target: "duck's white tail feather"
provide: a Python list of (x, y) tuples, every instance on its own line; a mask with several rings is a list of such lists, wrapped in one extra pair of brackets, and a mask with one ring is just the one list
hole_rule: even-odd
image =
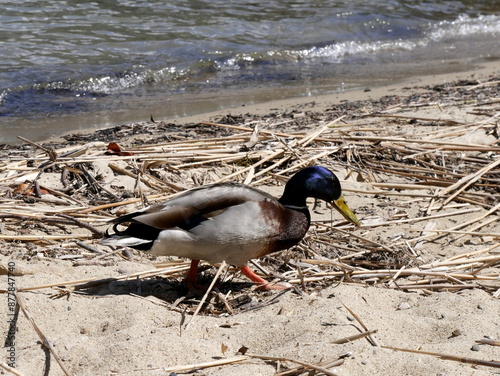
[(114, 236), (103, 238), (100, 242), (102, 245), (115, 246), (129, 247), (134, 248), (134, 247), (142, 244), (151, 243), (151, 240), (147, 240), (134, 237), (130, 237), (125, 235), (124, 236), (120, 236), (114, 235)]

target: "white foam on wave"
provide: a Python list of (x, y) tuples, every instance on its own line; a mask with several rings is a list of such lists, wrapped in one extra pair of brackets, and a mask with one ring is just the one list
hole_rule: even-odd
[(428, 38), (434, 41), (441, 41), (450, 38), (462, 37), (466, 36), (471, 37), (478, 35), (490, 35), (495, 38), (500, 32), (500, 16), (494, 15), (480, 15), (476, 17), (472, 17), (467, 15), (460, 15), (456, 20), (450, 21), (441, 21), (435, 24), (429, 26)]
[(321, 47), (314, 47), (302, 50), (288, 51), (288, 54), (302, 60), (313, 59), (324, 59), (332, 62), (341, 63), (345, 57), (368, 55), (373, 55), (379, 53), (396, 53), (400, 51), (410, 51), (428, 46), (432, 42), (440, 42), (452, 38), (458, 38), (480, 36), (488, 36), (497, 37), (500, 32), (500, 16), (488, 15), (473, 17), (466, 15), (462, 15), (453, 21), (443, 21), (433, 24), (426, 25), (423, 35), (412, 39), (383, 40), (362, 42), (351, 41), (336, 43)]
[(167, 67), (156, 70), (152, 69), (124, 72), (112, 76), (92, 77), (78, 82), (69, 80), (67, 81), (55, 81), (47, 83), (36, 84), (32, 87), (36, 90), (66, 90), (74, 92), (77, 95), (82, 92), (90, 93), (109, 94), (114, 94), (129, 89), (141, 86), (150, 83), (155, 83), (168, 82), (180, 76), (184, 73), (174, 67)]
[(241, 65), (256, 63), (260, 60), (276, 61), (323, 60), (332, 63), (342, 63), (346, 57), (373, 55), (380, 53), (395, 53), (403, 51), (410, 51), (420, 48), (424, 48), (433, 42), (439, 42), (453, 38), (459, 38), (489, 35), (496, 37), (500, 32), (500, 16), (492, 15), (481, 15), (474, 17), (467, 15), (461, 15), (452, 21), (442, 21), (422, 26), (423, 33), (413, 38), (403, 39), (368, 41), (348, 41), (333, 43), (320, 47), (314, 46), (306, 49), (286, 50), (274, 50), (258, 54), (254, 53), (237, 55), (218, 64), (219, 70), (239, 69)]

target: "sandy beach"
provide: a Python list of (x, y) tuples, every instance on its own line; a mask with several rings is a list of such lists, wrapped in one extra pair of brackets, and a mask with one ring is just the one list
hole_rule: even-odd
[[(3, 145), (0, 163), (0, 290), (2, 297), (0, 332), (5, 341), (0, 360), (1, 375), (93, 375), (148, 376), (181, 374), (206, 375), (496, 375), (500, 373), (500, 236), (499, 210), (500, 162), (500, 65), (490, 61), (471, 71), (419, 77), (392, 86), (254, 104), (183, 118), (165, 119), (69, 134), (38, 144)], [(215, 182), (240, 181), (279, 197), (288, 178), (301, 167), (318, 164), (331, 168), (341, 180), (346, 199), (363, 225), (356, 229), (323, 203), (309, 202), (313, 221), (309, 233), (297, 247), (258, 260), (250, 266), (268, 280), (286, 281), (294, 287), (284, 291), (263, 292), (255, 289), (235, 268), (204, 264), (199, 275), (207, 287), (219, 270), (222, 276), (201, 305), (201, 297), (187, 296), (182, 280), (190, 261), (101, 246), (99, 240), (112, 218), (168, 198), (187, 189)]]

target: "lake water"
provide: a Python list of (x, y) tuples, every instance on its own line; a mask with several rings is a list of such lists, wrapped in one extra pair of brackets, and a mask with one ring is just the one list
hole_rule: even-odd
[(8, 2), (0, 1), (0, 142), (12, 142), (18, 134), (36, 141), (75, 129), (149, 120), (151, 114), (156, 119), (166, 119), (248, 103), (294, 96), (303, 96), (386, 84), (413, 75), (467, 69), (480, 61), (500, 59), (500, 0), (425, 1), (380, 0), (322, 1), (276, 0), (230, 1), (214, 0), (134, 1), (128, 0), (72, 1), (28, 1)]

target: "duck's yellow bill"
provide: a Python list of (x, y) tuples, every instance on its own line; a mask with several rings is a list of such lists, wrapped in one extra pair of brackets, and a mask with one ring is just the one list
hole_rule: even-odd
[(343, 215), (345, 219), (354, 224), (357, 226), (361, 225), (359, 221), (355, 215), (352, 211), (348, 206), (345, 200), (343, 195), (342, 195), (336, 200), (332, 201), (332, 205)]

